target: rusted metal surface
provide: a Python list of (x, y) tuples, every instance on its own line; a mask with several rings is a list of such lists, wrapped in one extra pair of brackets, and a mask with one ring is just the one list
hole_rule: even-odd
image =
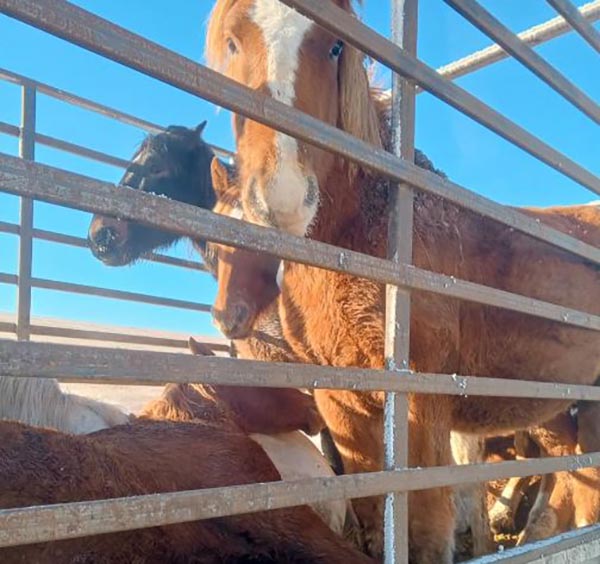
[[(386, 292), (385, 343), (385, 360), (388, 368), (408, 368), (410, 351), (410, 311), (411, 299), (410, 292), (388, 284)], [(407, 395), (388, 391), (385, 395), (384, 414), (384, 469), (390, 471), (408, 467), (409, 437), (409, 412)], [(415, 114), (415, 85), (394, 73), (392, 80), (392, 103), (391, 114), (392, 148), (395, 155), (410, 162), (414, 162)], [(394, 264), (411, 264), (413, 247), (413, 193), (411, 187), (401, 184), (391, 191), (390, 213), (387, 256)], [(384, 526), (384, 564), (408, 564), (408, 496), (406, 492), (388, 492), (385, 499)], [(417, 39), (418, 0), (392, 0), (392, 41), (412, 55), (416, 55)]]
[(586, 94), (512, 32), (475, 0), (443, 0), (450, 6), (499, 45), (506, 51), (567, 100), (593, 120), (600, 125), (600, 106)]
[[(479, 70), (509, 57), (509, 54), (498, 45), (495, 44), (436, 69), (438, 73), (447, 78), (454, 79)], [(554, 39), (572, 31), (571, 25), (562, 17), (557, 17), (532, 27), (517, 34), (522, 41), (533, 47)], [(586, 21), (593, 22), (600, 19), (600, 0), (595, 0), (581, 6), (578, 11)]]
[[(417, 167), (381, 150), (374, 150), (372, 146), (297, 110), (245, 87), (213, 71), (79, 8), (60, 0), (0, 0), (0, 10), (54, 34), (190, 93), (202, 97), (303, 140), (346, 157), (395, 180), (435, 194), (572, 252), (600, 264), (600, 250), (554, 230), (520, 214)], [(409, 63), (423, 72), (443, 88), (457, 88), (432, 70), (408, 58)], [(333, 13), (352, 25), (351, 29), (361, 36), (366, 28), (356, 20), (338, 10)], [(583, 183), (600, 193), (600, 180), (589, 173), (581, 172)], [(379, 46), (383, 40), (383, 47), (405, 60), (404, 53), (372, 31)], [(333, 6), (318, 2), (316, 13), (329, 13)], [(573, 171), (567, 158), (560, 155), (560, 168)], [(468, 94), (459, 89), (459, 96)], [(394, 70), (400, 70), (397, 65), (391, 65)], [(294, 6), (302, 0), (294, 0)], [(356, 44), (356, 38), (348, 41)]]
[(600, 53), (600, 34), (586, 18), (582, 14), (579, 9), (568, 0), (547, 0), (550, 5), (568, 21), (572, 28), (578, 32), (594, 49)]
[(434, 70), (408, 54), (385, 38), (349, 14), (332, 3), (323, 3), (319, 0), (281, 0), (371, 56), (392, 70), (417, 82), (420, 86), (445, 102), (553, 168), (600, 195), (600, 179), (592, 173), (559, 152), (458, 86), (440, 75)]
[(307, 239), (298, 238), (282, 232), (253, 225), (178, 202), (156, 197), (136, 190), (116, 187), (104, 182), (51, 167), (0, 154), (0, 189), (12, 193), (99, 213), (104, 213), (160, 228), (182, 236), (196, 237), (276, 255), (286, 259), (368, 278), (384, 284), (392, 284), (407, 288), (435, 293), (469, 301), (491, 305), (587, 329), (600, 330), (600, 317), (582, 312), (431, 272), (408, 265), (399, 264)]
[[(34, 203), (31, 198), (21, 197), (19, 210), (20, 214), (19, 219), (20, 230), (18, 254), (18, 275), (16, 325), (16, 333), (19, 340), (29, 340), (30, 330), (31, 294), (32, 250), (33, 241), (32, 234), (34, 219)], [(31, 161), (35, 158), (36, 90), (30, 86), (22, 86), (21, 123), (19, 141), (19, 156), (23, 159)]]
[(65, 381), (97, 383), (150, 383), (158, 385), (173, 382), (196, 382), (209, 384), (240, 385), (248, 384), (252, 374), (252, 384), (261, 387), (279, 387), (345, 389), (369, 391), (392, 391), (404, 393), (442, 394), (460, 396), (480, 396), (556, 399), (574, 401), (583, 400), (600, 401), (600, 387), (468, 376), (377, 370), (358, 368), (345, 368), (289, 363), (264, 362), (227, 358), (202, 357), (177, 353), (129, 350), (125, 349), (113, 350), (97, 347), (0, 340), (0, 376), (58, 378)]
[(344, 475), (330, 478), (319, 478), (140, 496), (90, 502), (84, 502), (18, 509), (0, 509), (0, 547), (27, 544), (163, 525), (292, 506), (337, 499), (368, 497), (391, 491), (412, 491), (443, 486), (499, 479), (511, 476), (528, 476), (596, 465), (600, 465), (600, 452), (587, 455), (447, 467), (438, 467)]

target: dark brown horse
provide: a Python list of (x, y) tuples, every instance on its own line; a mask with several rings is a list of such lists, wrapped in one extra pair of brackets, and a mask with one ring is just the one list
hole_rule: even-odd
[[(209, 28), (207, 53), (211, 63), (239, 82), (272, 96), (380, 148), (385, 145), (384, 117), (369, 86), (362, 55), (303, 16), (273, 0), (217, 0)], [(349, 249), (386, 257), (387, 200), (380, 197), (383, 180), (326, 152), (240, 116), (234, 120), (239, 159), (240, 184), (245, 214), (250, 220)], [(600, 374), (600, 333), (478, 304), (459, 301), (438, 295), (415, 292), (412, 297), (411, 364), (417, 371), (593, 385)], [(600, 315), (600, 274), (596, 266), (435, 197), (416, 194), (413, 261), (418, 267)], [(327, 365), (384, 368), (384, 289), (382, 285), (343, 274), (286, 262), (279, 310), (286, 338), (300, 360)], [(569, 401), (470, 397), (436, 397), (416, 394), (409, 397), (410, 466), (446, 465), (450, 462), (449, 429), (488, 434), (511, 431), (544, 422), (568, 408)], [(315, 398), (340, 451), (347, 472), (377, 471), (383, 467), (383, 393), (315, 390)], [(449, 487), (409, 494), (411, 555), (418, 564), (451, 563), (455, 512)], [(366, 530), (371, 554), (382, 553), (382, 503), (376, 500), (358, 500), (354, 506)], [(592, 426), (579, 426), (578, 446), (585, 452), (600, 450), (600, 441)], [(598, 470), (580, 471), (590, 479), (579, 490), (580, 500), (600, 498)], [(598, 515), (582, 509), (574, 519), (577, 526), (595, 522)], [(579, 413), (596, 420), (600, 406), (583, 403)], [(349, 0), (330, 0), (350, 12)]]

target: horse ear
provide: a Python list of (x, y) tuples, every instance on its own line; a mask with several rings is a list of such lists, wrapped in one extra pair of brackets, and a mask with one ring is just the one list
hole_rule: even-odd
[(202, 122), (197, 126), (196, 125), (195, 131), (199, 137), (201, 137), (205, 128), (207, 124), (207, 120), (205, 120)]
[(230, 185), (229, 175), (225, 166), (217, 157), (214, 157), (211, 163), (211, 173), (213, 188), (218, 197), (222, 197), (228, 189)]
[(215, 356), (215, 353), (206, 345), (197, 341), (192, 337), (190, 336), (188, 340), (188, 346), (190, 350), (193, 355), (204, 356)]

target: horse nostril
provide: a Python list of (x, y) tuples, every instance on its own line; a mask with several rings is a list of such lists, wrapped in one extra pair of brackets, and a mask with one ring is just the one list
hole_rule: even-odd
[(218, 310), (213, 308), (212, 313), (216, 326), (228, 337), (233, 338), (244, 338), (249, 328), (248, 325), (251, 318), (250, 308), (242, 303), (230, 306), (226, 311)]
[(102, 227), (94, 233), (92, 238), (93, 242), (97, 248), (101, 251), (105, 252), (109, 250), (117, 243), (118, 239), (118, 233), (113, 227), (107, 226)]

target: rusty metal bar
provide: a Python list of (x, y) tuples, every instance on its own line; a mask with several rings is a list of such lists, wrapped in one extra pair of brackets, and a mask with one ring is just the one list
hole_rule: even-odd
[(443, 0), (451, 7), (498, 44), (506, 51), (530, 70), (543, 81), (576, 107), (597, 123), (600, 124), (600, 106), (530, 47), (522, 41), (496, 18), (475, 0)]
[[(34, 219), (34, 204), (31, 198), (21, 197), (20, 204), (20, 225), (18, 259), (17, 316), (16, 320), (17, 336), (18, 340), (28, 340), (30, 332), (31, 300), (32, 248), (32, 234)], [(36, 98), (36, 89), (30, 86), (22, 86), (21, 122), (19, 142), (19, 156), (23, 159), (33, 161), (35, 157)]]
[[(374, 151), (372, 146), (269, 97), (264, 96), (194, 62), (64, 1), (54, 0), (0, 0), (0, 10), (74, 43), (195, 95), (200, 96), (315, 145), (350, 159), (393, 179), (433, 193), (538, 238), (600, 264), (600, 250), (569, 237), (505, 207), (403, 161), (384, 151)], [(440, 77), (435, 72), (422, 64), (405, 57), (402, 52), (392, 45), (393, 54), (416, 71), (419, 76), (425, 75), (443, 90), (450, 87), (452, 100), (456, 97), (464, 102), (470, 102), (469, 95)], [(358, 35), (366, 28), (338, 9), (333, 15), (341, 17)], [(600, 192), (600, 180), (587, 173), (586, 178)], [(331, 5), (319, 2), (316, 11), (330, 12)], [(389, 43), (375, 33), (375, 40), (387, 50)], [(561, 156), (560, 161), (569, 169), (569, 162)], [(94, 28), (94, 35), (88, 32)]]
[(600, 34), (582, 14), (579, 9), (568, 0), (547, 0), (550, 5), (570, 24), (572, 28), (580, 34), (584, 40), (588, 42), (594, 49), (600, 53)]
[(437, 97), (546, 164), (596, 193), (600, 195), (600, 178), (559, 152), (458, 86), (415, 58), (410, 56), (401, 49), (345, 11), (330, 2), (324, 4), (319, 0), (280, 0), (284, 3), (294, 8), (320, 25), (339, 36), (394, 71), (414, 81)]
[[(495, 44), (438, 68), (436, 72), (449, 79), (454, 79), (471, 73), (510, 57), (499, 45)], [(518, 34), (519, 39), (531, 46), (536, 46), (572, 31), (571, 27), (565, 19), (559, 16), (523, 31)], [(581, 15), (586, 21), (593, 22), (600, 19), (600, 0), (595, 0), (581, 6), (578, 10)]]
[[(385, 349), (386, 367), (391, 370), (397, 368), (408, 369), (410, 352), (410, 313), (411, 293), (394, 285), (386, 285)], [(384, 414), (384, 470), (393, 471), (408, 467), (409, 437), (409, 412), (407, 395), (388, 391), (385, 395)], [(394, 73), (392, 79), (392, 99), (391, 116), (392, 150), (393, 154), (412, 163), (414, 159), (415, 113), (415, 85)], [(413, 192), (410, 186), (400, 183), (391, 194), (387, 257), (396, 264), (411, 264), (413, 248)], [(384, 524), (384, 564), (408, 564), (408, 496), (406, 492), (388, 492), (385, 499)], [(418, 21), (418, 0), (392, 0), (392, 41), (412, 55), (416, 56)]]
[(189, 301), (175, 299), (141, 293), (110, 289), (40, 278), (32, 278), (31, 283), (32, 287), (43, 289), (73, 293), (100, 297), (134, 302), (183, 309), (205, 313), (209, 313), (212, 309), (210, 305)]
[[(8, 81), (16, 84), (32, 86), (39, 92), (78, 107), (100, 114), (104, 116), (146, 131), (155, 134), (164, 131), (164, 127), (159, 125), (93, 101), (84, 98), (64, 90), (58, 89), (49, 85), (13, 72), (0, 67), (0, 79)], [(211, 145), (211, 147), (218, 156), (231, 159), (235, 157), (235, 153), (217, 146)]]
[(327, 478), (318, 478), (156, 494), (92, 501), (0, 510), (0, 546), (14, 546), (166, 525), (308, 504), (320, 501), (368, 497), (395, 490), (410, 491), (518, 476), (536, 475), (600, 465), (600, 452), (583, 455), (535, 459), (484, 464), (351, 474)]
[(367, 278), (385, 284), (393, 284), (406, 288), (431, 292), (468, 301), (490, 305), (571, 325), (600, 331), (600, 316), (590, 314), (465, 281), (406, 265), (396, 264), (386, 260), (339, 248), (309, 239), (295, 237), (280, 231), (249, 224), (195, 207), (130, 189), (116, 187), (108, 183), (51, 167), (0, 154), (0, 190), (97, 213), (112, 215), (162, 229), (183, 236), (205, 239), (271, 254), (290, 260)]
[(141, 383), (159, 385), (171, 382), (193, 382), (229, 385), (249, 385), (264, 387), (280, 387), (342, 389), (369, 391), (393, 391), (401, 393), (441, 394), (459, 396), (484, 396), (518, 398), (556, 399), (571, 402), (580, 400), (600, 401), (600, 387), (494, 378), (425, 373), (398, 370), (392, 371), (357, 368), (342, 368), (314, 365), (254, 361), (238, 359), (193, 356), (176, 353), (120, 349), (114, 350), (98, 347), (48, 343), (7, 341), (0, 340), (0, 376), (55, 378), (72, 382), (134, 384)]

